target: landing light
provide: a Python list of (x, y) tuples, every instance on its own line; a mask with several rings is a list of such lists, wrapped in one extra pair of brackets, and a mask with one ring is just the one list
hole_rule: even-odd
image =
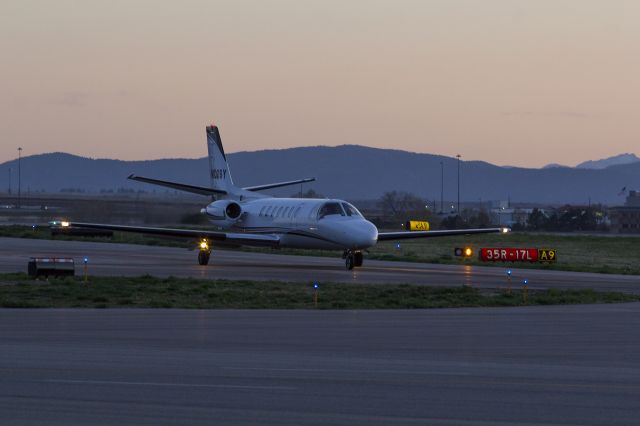
[(510, 229), (505, 227), (506, 228), (502, 228), (501, 230), (501, 233), (506, 233), (510, 232)]
[(71, 224), (67, 221), (61, 221), (60, 224), (62, 227), (69, 227), (70, 225)]
[(208, 248), (208, 244), (206, 240), (202, 240), (204, 241), (201, 241), (199, 245), (201, 250), (207, 250)]

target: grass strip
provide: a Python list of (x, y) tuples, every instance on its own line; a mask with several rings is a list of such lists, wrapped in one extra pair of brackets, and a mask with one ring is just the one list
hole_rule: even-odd
[(300, 283), (269, 281), (265, 282), (191, 279), (170, 277), (165, 279), (146, 275), (138, 277), (90, 277), (86, 284), (80, 277), (37, 281), (32, 280), (22, 273), (0, 274), (0, 308), (110, 308), (121, 307), (157, 308), (240, 309), (351, 309), (409, 309), (573, 304), (626, 302), (640, 301), (640, 296), (613, 292), (598, 292), (591, 290), (565, 290), (529, 291), (525, 294), (518, 288), (511, 292), (479, 289), (468, 287), (437, 287), (403, 284), (358, 285), (333, 283), (322, 284), (318, 292), (317, 307), (314, 301), (314, 290), (311, 283)]

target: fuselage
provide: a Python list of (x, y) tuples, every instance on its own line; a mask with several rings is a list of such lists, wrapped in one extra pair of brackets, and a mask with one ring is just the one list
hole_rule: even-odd
[(334, 199), (263, 198), (258, 198), (239, 202), (242, 212), (236, 220), (222, 220), (218, 217), (209, 216), (210, 221), (220, 229), (235, 232), (244, 232), (254, 234), (275, 234), (280, 236), (280, 247), (337, 250), (361, 250), (376, 245), (379, 230), (370, 222), (353, 206), (346, 201)]

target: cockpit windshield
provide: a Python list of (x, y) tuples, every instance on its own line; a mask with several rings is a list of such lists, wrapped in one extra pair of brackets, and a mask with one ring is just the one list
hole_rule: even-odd
[(318, 219), (322, 219), (326, 216), (333, 215), (338, 215), (345, 216), (345, 212), (342, 209), (340, 203), (336, 202), (328, 202), (321, 206), (318, 212)]
[(352, 205), (348, 203), (344, 202), (343, 201), (342, 206), (348, 217), (349, 216), (361, 216), (360, 212)]

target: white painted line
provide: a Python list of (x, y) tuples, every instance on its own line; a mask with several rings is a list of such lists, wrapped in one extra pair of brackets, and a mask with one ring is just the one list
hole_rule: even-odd
[(90, 380), (57, 380), (53, 379), (44, 381), (49, 383), (70, 384), (93, 385), (110, 385), (133, 386), (145, 386), (168, 387), (182, 387), (205, 388), (245, 389), (248, 390), (295, 390), (295, 387), (281, 386), (240, 385), (212, 384), (199, 384), (177, 383), (145, 382), (112, 381)]
[(357, 373), (365, 373), (369, 372), (373, 373), (391, 374), (398, 375), (403, 374), (415, 376), (416, 375), (423, 375), (430, 376), (434, 375), (439, 376), (471, 376), (472, 374), (468, 372), (454, 371), (436, 371), (404, 370), (381, 370), (377, 369), (372, 371), (351, 369), (347, 370), (335, 369), (323, 369), (301, 368), (280, 368), (258, 367), (242, 367), (222, 366), (221, 369), (234, 370), (266, 371), (279, 372), (296, 372), (319, 373), (334, 373), (338, 374)]

